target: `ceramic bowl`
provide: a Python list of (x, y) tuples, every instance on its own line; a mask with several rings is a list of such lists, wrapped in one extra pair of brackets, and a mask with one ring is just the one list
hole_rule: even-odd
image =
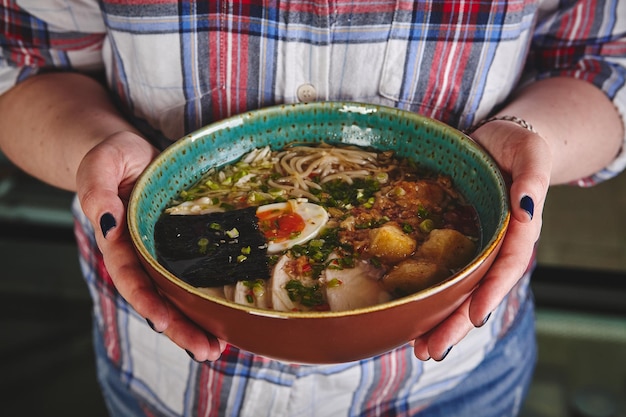
[[(139, 258), (161, 292), (188, 317), (210, 333), (242, 349), (271, 358), (296, 363), (337, 363), (357, 360), (381, 354), (423, 334), (442, 321), (466, 299), (491, 265), (501, 245), (510, 217), (506, 186), (497, 165), (474, 141), (456, 129), (434, 120), (393, 108), (349, 102), (321, 102), (316, 103), (276, 106), (241, 114), (207, 126), (178, 140), (155, 159), (136, 183), (128, 208), (128, 227)], [(179, 279), (156, 261), (153, 233), (155, 223), (166, 206), (181, 190), (194, 184), (205, 171), (233, 161), (254, 148), (269, 145), (276, 149), (293, 142), (317, 143), (321, 141), (366, 146), (395, 151), (397, 155), (411, 158), (423, 166), (451, 176), (455, 185), (477, 209), (483, 234), (479, 253), (470, 263), (444, 282), (409, 296), (371, 307), (349, 311), (304, 313), (271, 311), (239, 305), (203, 293)]]

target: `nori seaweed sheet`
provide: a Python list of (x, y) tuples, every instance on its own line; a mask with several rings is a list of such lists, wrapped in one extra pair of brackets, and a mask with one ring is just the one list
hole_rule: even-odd
[[(258, 227), (258, 220), (256, 216), (256, 206), (243, 209), (199, 215), (170, 215), (164, 212), (155, 225), (154, 235), (157, 260), (172, 273), (189, 284), (198, 287), (212, 287), (232, 284), (244, 280), (269, 279), (270, 275), (267, 252), (267, 240)], [(232, 237), (227, 233), (233, 229), (237, 230), (238, 236)]]

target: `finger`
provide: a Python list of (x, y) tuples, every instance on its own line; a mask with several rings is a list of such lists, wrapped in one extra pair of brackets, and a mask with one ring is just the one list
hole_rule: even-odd
[(534, 223), (522, 223), (512, 219), (508, 231), (496, 260), (478, 286), (472, 294), (469, 315), (472, 323), (477, 327), (483, 324), (486, 317), (491, 314), (525, 273), (533, 256), (535, 237), (537, 233)]
[(198, 362), (211, 361), (217, 360), (226, 347), (226, 343), (205, 331), (190, 321), (175, 307), (167, 302), (169, 308), (170, 324), (164, 333), (179, 346), (187, 351), (190, 357)]
[[(192, 323), (175, 307), (168, 302), (159, 294), (150, 278), (146, 274), (134, 256), (133, 249), (128, 239), (129, 235), (125, 234), (115, 242), (111, 242), (103, 237), (98, 237), (102, 241), (98, 244), (104, 248), (104, 262), (116, 288), (120, 294), (140, 315), (148, 320), (155, 331), (165, 334), (179, 346), (188, 351), (193, 358), (199, 362), (218, 359), (221, 353), (225, 348), (225, 343), (219, 340)], [(109, 261), (110, 257), (116, 261)]]
[[(102, 241), (98, 244), (104, 248), (104, 262), (116, 288), (122, 297), (142, 316), (148, 320), (155, 331), (165, 334), (179, 346), (188, 351), (193, 358), (199, 362), (218, 359), (221, 353), (225, 348), (225, 344), (189, 321), (179, 310), (168, 302), (159, 294), (150, 278), (146, 274), (136, 259), (127, 234), (125, 234), (115, 242), (111, 242), (103, 237), (98, 237)], [(109, 257), (116, 261), (109, 261)]]
[(463, 304), (441, 323), (426, 334), (415, 340), (414, 345), (414, 353), (417, 358), (423, 360), (433, 359), (439, 361), (443, 360), (454, 346), (459, 342), (475, 327), (469, 319), (468, 312), (469, 311), (470, 299), (468, 298)]
[(97, 237), (99, 247), (101, 247), (106, 268), (118, 292), (140, 315), (150, 321), (158, 332), (164, 332), (170, 325), (170, 311), (163, 298), (156, 289), (153, 282), (145, 272), (137, 258), (127, 233), (125, 233), (115, 241), (110, 241), (101, 235)]
[(414, 354), (417, 358), (423, 361), (427, 361), (427, 360), (431, 359), (428, 349), (428, 338), (426, 334), (411, 342), (412, 347), (413, 345)]
[(103, 255), (105, 265), (118, 292), (141, 315), (152, 322), (156, 330), (163, 331), (169, 326), (169, 313), (161, 297), (155, 289), (153, 284), (141, 266), (136, 255), (126, 228), (125, 217), (125, 208), (117, 193), (111, 190), (112, 186), (107, 180), (92, 179), (93, 175), (85, 174), (87, 179), (78, 186), (81, 207), (94, 225), (97, 244)]

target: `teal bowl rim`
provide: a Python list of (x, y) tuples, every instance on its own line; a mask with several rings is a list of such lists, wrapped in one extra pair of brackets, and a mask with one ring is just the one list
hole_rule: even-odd
[[(320, 102), (287, 104), (275, 105), (238, 114), (207, 125), (175, 141), (155, 158), (139, 177), (130, 195), (127, 213), (127, 224), (133, 246), (140, 257), (158, 273), (177, 286), (188, 292), (212, 302), (251, 314), (271, 318), (292, 319), (344, 317), (384, 310), (411, 303), (424, 299), (455, 285), (480, 267), (487, 259), (493, 251), (498, 250), (508, 227), (511, 216), (506, 183), (495, 160), (476, 142), (463, 132), (437, 120), (411, 112), (387, 106), (347, 101), (326, 101)], [(186, 145), (214, 132), (240, 125), (254, 116), (282, 113), (289, 109), (297, 109), (307, 107), (312, 111), (319, 108), (336, 107), (352, 112), (393, 112), (414, 123), (429, 125), (445, 132), (447, 136), (452, 136), (463, 143), (464, 147), (471, 149), (487, 162), (500, 190), (504, 197), (501, 201), (500, 217), (495, 231), (477, 256), (467, 265), (440, 283), (410, 295), (373, 306), (344, 311), (306, 312), (287, 312), (264, 309), (238, 304), (206, 293), (178, 278), (159, 263), (144, 245), (133, 214), (137, 209), (140, 191), (154, 172), (158, 170), (160, 164), (174, 156)], [(237, 159), (223, 161), (224, 164)]]

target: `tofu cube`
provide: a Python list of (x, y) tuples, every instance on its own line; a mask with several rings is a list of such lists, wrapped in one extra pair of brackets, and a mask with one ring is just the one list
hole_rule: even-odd
[(444, 267), (435, 263), (410, 258), (400, 263), (393, 268), (383, 277), (382, 282), (383, 286), (388, 292), (397, 296), (403, 296), (411, 294), (427, 288), (438, 283), (449, 276), (450, 272)]
[(416, 258), (442, 265), (453, 270), (463, 267), (471, 261), (476, 252), (476, 243), (458, 231), (451, 229), (435, 229), (430, 232), (428, 237), (417, 251)]
[(370, 230), (370, 245), (368, 251), (371, 256), (381, 259), (383, 262), (396, 263), (406, 258), (414, 253), (418, 243), (411, 237), (404, 233), (400, 227), (394, 223), (387, 223), (381, 227)]

